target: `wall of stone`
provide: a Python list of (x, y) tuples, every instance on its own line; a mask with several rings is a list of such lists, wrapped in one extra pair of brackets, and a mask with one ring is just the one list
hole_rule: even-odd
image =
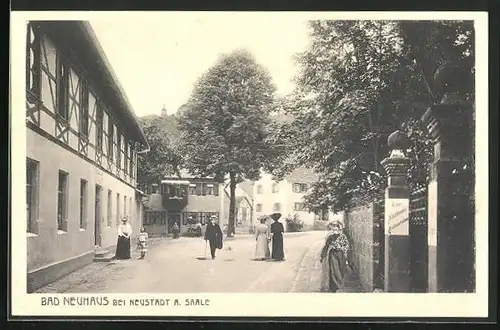
[(372, 292), (374, 288), (374, 268), (375, 264), (373, 256), (374, 254), (374, 239), (373, 235), (374, 217), (374, 206), (372, 202), (366, 205), (359, 206), (348, 211), (345, 215), (345, 233), (348, 237), (351, 248), (350, 255), (351, 266), (359, 275), (363, 291)]

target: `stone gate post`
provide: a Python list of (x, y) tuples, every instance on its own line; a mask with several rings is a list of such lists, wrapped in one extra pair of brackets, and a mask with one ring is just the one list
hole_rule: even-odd
[(451, 63), (447, 63), (439, 69), (435, 76), (434, 86), (443, 96), (441, 103), (431, 106), (421, 118), (434, 141), (434, 155), (430, 170), (430, 181), (428, 185), (428, 288), (429, 292), (469, 292), (475, 290), (474, 262), (475, 258), (474, 225), (474, 208), (471, 202), (474, 192), (474, 175), (470, 161), (473, 154), (473, 105), (465, 97), (466, 93), (472, 90), (472, 75), (465, 67)]
[(399, 130), (389, 135), (388, 144), (392, 151), (389, 157), (384, 159), (381, 163), (385, 170), (388, 176), (388, 186), (385, 193), (385, 219), (384, 223), (385, 241), (385, 248), (384, 291), (389, 292), (410, 292), (410, 247), (409, 224), (409, 188), (407, 182), (407, 174), (410, 164), (410, 160), (404, 155), (405, 143), (405, 138)]

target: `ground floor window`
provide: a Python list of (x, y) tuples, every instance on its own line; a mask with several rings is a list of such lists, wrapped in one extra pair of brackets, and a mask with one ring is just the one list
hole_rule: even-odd
[(62, 231), (67, 231), (67, 227), (68, 195), (68, 173), (63, 171), (59, 171), (58, 188), (57, 212), (57, 230)]
[(39, 163), (36, 161), (31, 159), (27, 159), (26, 168), (26, 195), (27, 217), (27, 232), (36, 234), (38, 231), (37, 223), (38, 213), (38, 202), (39, 180)]
[(218, 219), (219, 217), (219, 212), (184, 212), (183, 217), (183, 222), (182, 220), (183, 225), (186, 225), (199, 223), (203, 225), (207, 224), (209, 221), (211, 216), (215, 215)]
[(146, 211), (144, 214), (144, 225), (162, 225), (166, 224), (167, 213), (163, 211)]

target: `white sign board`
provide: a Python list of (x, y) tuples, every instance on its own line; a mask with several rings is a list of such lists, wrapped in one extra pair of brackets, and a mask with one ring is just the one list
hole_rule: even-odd
[(437, 181), (431, 181), (428, 186), (428, 246), (437, 246), (437, 212), (438, 198), (437, 194), (438, 192), (438, 188)]
[(404, 198), (396, 199), (386, 198), (385, 203), (385, 226), (384, 230), (386, 235), (409, 235), (409, 199)]

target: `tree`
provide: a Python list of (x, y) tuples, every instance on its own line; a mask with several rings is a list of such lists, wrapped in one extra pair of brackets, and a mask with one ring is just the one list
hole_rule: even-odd
[(195, 176), (213, 176), (222, 182), (228, 174), (230, 181), (230, 204), (228, 224), (228, 236), (234, 234), (235, 203), (235, 191), (238, 181), (245, 179), (256, 180), (260, 177), (260, 169), (268, 164), (272, 150), (269, 141), (269, 114), (273, 106), (275, 87), (268, 72), (256, 62), (249, 52), (241, 49), (228, 54), (222, 55), (214, 65), (196, 82), (194, 89), (179, 118), (179, 128), (181, 132), (182, 150), (186, 167)]
[(156, 183), (168, 175), (179, 174), (179, 169), (182, 163), (182, 157), (178, 154), (177, 144), (179, 136), (177, 129), (176, 117), (173, 115), (166, 117), (154, 116), (146, 116), (139, 119), (141, 125), (150, 146), (150, 152), (138, 155), (138, 182), (140, 186)]
[[(407, 22), (385, 21), (310, 21), (311, 46), (296, 57), (300, 70), (296, 78), (297, 88), (283, 106), (286, 111), (293, 114), (295, 118), (292, 124), (283, 125), (280, 133), (293, 146), (291, 156), (297, 165), (312, 166), (321, 176), (320, 182), (313, 186), (313, 193), (305, 199), (312, 210), (330, 206), (336, 210), (346, 208), (356, 196), (365, 195), (370, 198), (380, 195), (385, 185), (379, 163), (389, 152), (386, 144), (388, 135), (397, 129), (404, 131), (409, 138), (408, 155), (412, 160), (412, 167), (410, 171), (410, 185), (424, 185), (427, 178), (427, 169), (431, 154), (429, 139), (420, 122), (422, 113), (440, 97), (431, 84), (434, 70), (447, 60), (467, 60), (473, 56), (472, 46), (473, 28), (470, 22)], [(283, 175), (291, 168), (284, 163), (278, 174)]]

